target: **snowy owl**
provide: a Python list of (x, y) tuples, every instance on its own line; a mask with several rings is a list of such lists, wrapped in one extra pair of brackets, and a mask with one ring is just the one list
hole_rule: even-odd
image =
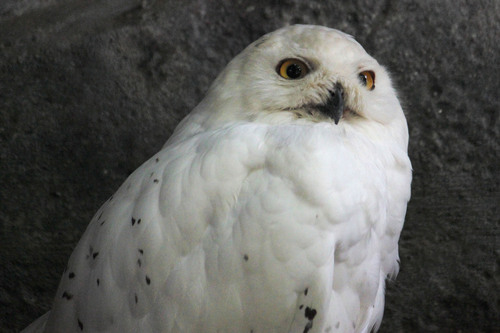
[(71, 256), (61, 279), (52, 309), (27, 328), (27, 332), (366, 332), (378, 329), (383, 316), (385, 279), (398, 273), (398, 241), (410, 196), (411, 166), (407, 153), (408, 133), (405, 117), (386, 70), (350, 36), (339, 31), (319, 26), (297, 25), (283, 28), (258, 39), (233, 59), (217, 78), (202, 101), (179, 125), (161, 150), (138, 168), (96, 213)]

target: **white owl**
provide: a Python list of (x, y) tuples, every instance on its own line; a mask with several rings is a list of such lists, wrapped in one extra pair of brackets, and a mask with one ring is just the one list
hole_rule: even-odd
[(33, 323), (25, 332), (365, 332), (379, 327), (383, 315), (385, 279), (398, 273), (398, 241), (410, 195), (411, 165), (407, 154), (408, 132), (405, 117), (386, 70), (351, 37), (337, 30), (316, 26), (297, 25), (281, 29), (260, 38), (232, 60), (215, 81), (202, 101), (180, 124), (162, 149), (133, 173), (118, 190), (97, 212), (70, 258), (58, 289), (52, 310)]

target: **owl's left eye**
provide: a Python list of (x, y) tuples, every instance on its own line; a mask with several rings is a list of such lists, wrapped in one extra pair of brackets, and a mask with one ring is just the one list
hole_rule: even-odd
[(278, 64), (277, 69), (278, 74), (282, 77), (286, 79), (299, 79), (305, 76), (309, 71), (308, 66), (302, 61), (298, 59), (285, 59)]
[(359, 74), (358, 76), (362, 84), (365, 85), (368, 90), (373, 90), (375, 87), (375, 73), (372, 71), (364, 71), (360, 73)]

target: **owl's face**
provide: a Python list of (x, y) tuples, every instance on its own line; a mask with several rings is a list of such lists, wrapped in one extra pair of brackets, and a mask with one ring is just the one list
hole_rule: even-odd
[(319, 121), (331, 121), (336, 123), (364, 121), (368, 120), (383, 123), (389, 123), (394, 119), (404, 117), (400, 105), (385, 69), (374, 59), (351, 37), (339, 31), (323, 27), (297, 25), (284, 28), (264, 36), (245, 49), (241, 54), (234, 58), (214, 84), (217, 95), (225, 96), (237, 110), (241, 110), (250, 117), (257, 117), (264, 114), (268, 115), (285, 114), (291, 118)]

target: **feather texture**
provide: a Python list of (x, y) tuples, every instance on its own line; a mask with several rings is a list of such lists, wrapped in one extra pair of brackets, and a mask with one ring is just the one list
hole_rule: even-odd
[[(383, 315), (385, 278), (398, 272), (397, 244), (410, 194), (411, 168), (406, 150), (408, 137), (405, 119), (386, 73), (352, 38), (334, 30), (308, 26), (295, 26), (280, 30), (253, 44), (233, 60), (215, 82), (204, 101), (182, 122), (164, 147), (131, 175), (111, 198), (98, 210), (71, 256), (60, 283), (51, 312), (29, 327), (26, 332), (201, 332), (364, 332), (378, 328)], [(316, 63), (311, 81), (299, 84), (280, 79), (264, 65), (295, 53)], [(343, 83), (347, 105), (357, 112), (354, 117), (342, 119), (338, 125), (331, 120), (308, 109), (312, 102), (323, 103), (332, 81)], [(377, 72), (377, 88), (372, 96), (349, 76), (367, 63)], [(348, 65), (322, 64), (343, 50)], [(272, 95), (262, 92), (264, 82)], [(289, 97), (297, 92), (301, 90), (301, 98)]]

